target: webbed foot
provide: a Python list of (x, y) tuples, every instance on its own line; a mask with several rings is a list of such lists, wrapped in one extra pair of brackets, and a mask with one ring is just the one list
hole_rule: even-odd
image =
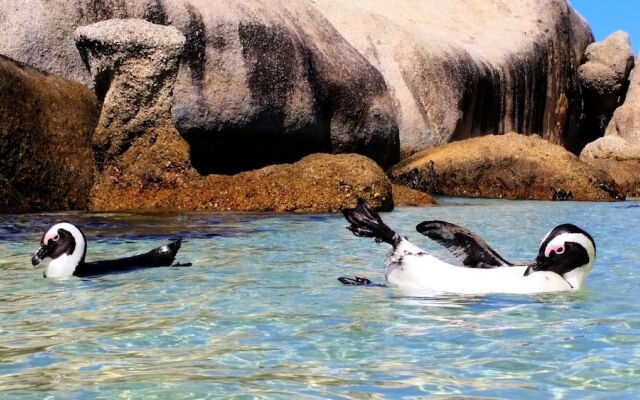
[(382, 284), (374, 283), (368, 279), (356, 276), (352, 278), (350, 277), (341, 277), (337, 278), (342, 284), (350, 286), (368, 286), (383, 287), (386, 285)]

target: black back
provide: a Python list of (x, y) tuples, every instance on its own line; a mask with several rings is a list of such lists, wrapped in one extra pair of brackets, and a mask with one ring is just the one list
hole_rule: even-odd
[(165, 246), (158, 247), (144, 254), (113, 260), (106, 260), (87, 263), (83, 262), (75, 269), (74, 275), (80, 277), (85, 277), (125, 272), (144, 268), (168, 266), (172, 264), (181, 245), (181, 238), (170, 243)]
[(443, 221), (424, 221), (416, 226), (417, 231), (435, 241), (446, 248), (467, 267), (476, 268), (494, 268), (504, 266), (512, 266), (513, 264), (503, 258), (496, 252), (481, 238), (472, 232), (464, 228), (454, 224)]

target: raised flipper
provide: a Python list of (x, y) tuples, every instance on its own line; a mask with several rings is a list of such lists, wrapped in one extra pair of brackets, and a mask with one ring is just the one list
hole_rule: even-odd
[[(108, 260), (85, 263), (81, 263), (74, 271), (74, 275), (80, 277), (85, 277), (125, 272), (138, 269), (168, 266), (171, 266), (181, 246), (181, 239), (177, 239), (163, 246), (154, 249), (146, 253), (134, 256), (113, 260)], [(176, 266), (190, 266), (190, 263), (184, 264), (177, 264)]]
[(355, 236), (362, 237), (373, 237), (378, 242), (384, 242), (396, 246), (400, 240), (400, 236), (398, 235), (384, 223), (378, 213), (366, 203), (365, 199), (358, 198), (356, 207), (351, 209), (347, 208), (342, 210), (344, 216), (350, 224), (348, 228)]
[(373, 282), (366, 278), (359, 277), (355, 276), (354, 278), (348, 277), (341, 277), (337, 278), (339, 281), (345, 285), (350, 286), (367, 286), (380, 287), (384, 287), (387, 285), (377, 283), (373, 283)]
[(416, 226), (417, 231), (442, 245), (446, 248), (467, 267), (476, 268), (492, 268), (515, 265), (504, 259), (497, 253), (481, 238), (472, 232), (462, 227), (443, 221), (425, 221)]

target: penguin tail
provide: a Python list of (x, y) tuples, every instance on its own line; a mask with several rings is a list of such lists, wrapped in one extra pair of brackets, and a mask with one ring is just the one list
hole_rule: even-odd
[(158, 266), (169, 266), (173, 263), (178, 252), (181, 246), (182, 238), (178, 238), (165, 245), (152, 250), (147, 254), (151, 259), (151, 263)]
[(358, 198), (356, 207), (342, 210), (344, 216), (351, 225), (347, 227), (355, 236), (362, 237), (373, 237), (378, 242), (384, 242), (396, 246), (400, 240), (400, 236), (398, 235), (384, 223), (378, 213), (366, 203), (365, 199)]

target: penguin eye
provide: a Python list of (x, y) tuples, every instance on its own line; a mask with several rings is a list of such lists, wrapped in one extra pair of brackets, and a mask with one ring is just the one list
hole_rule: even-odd
[(563, 254), (565, 250), (564, 246), (559, 246), (561, 247), (558, 247), (555, 251), (556, 254)]
[(60, 238), (59, 234), (57, 234), (51, 239), (56, 242), (60, 239)]

